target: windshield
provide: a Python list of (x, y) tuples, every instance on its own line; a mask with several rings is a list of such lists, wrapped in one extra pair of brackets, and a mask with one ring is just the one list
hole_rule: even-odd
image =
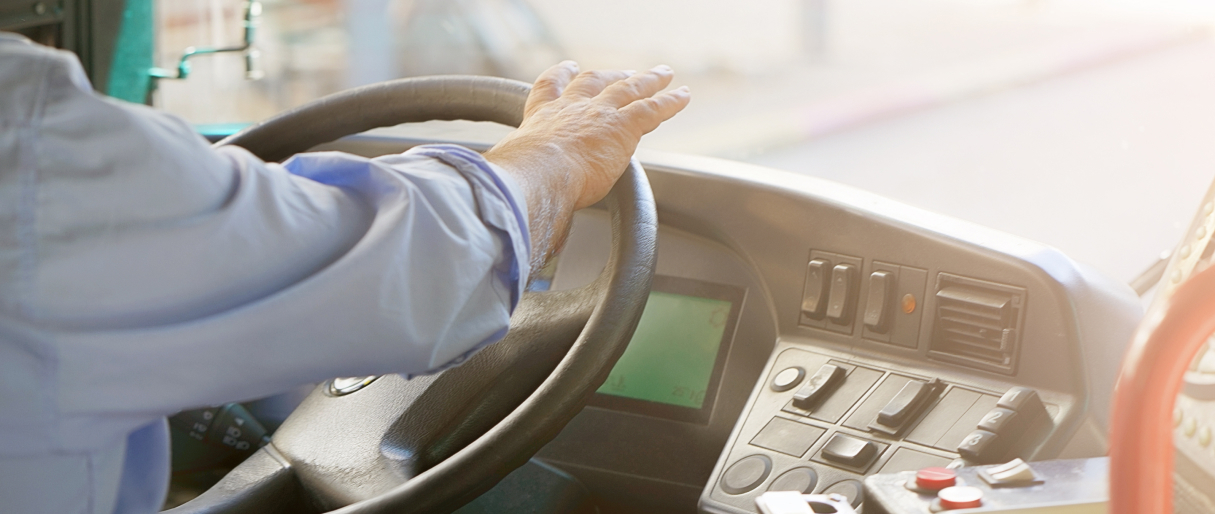
[[(452, 73), (496, 75), (530, 81), (542, 69), (563, 58), (577, 59), (584, 68), (642, 68), (666, 62), (693, 91), (693, 104), (642, 142), (649, 148), (743, 160), (850, 184), (913, 205), (1046, 243), (1120, 281), (1131, 281), (1180, 238), (1215, 170), (1215, 48), (1206, 29), (1215, 18), (1215, 3), (1203, 1), (959, 0), (756, 0), (749, 1), (627, 0), (265, 0), (250, 65), (242, 52), (194, 57), (186, 80), (162, 80), (153, 103), (198, 124), (251, 122), (341, 89), (400, 77)], [(230, 46), (242, 41), (244, 0), (157, 0), (159, 67), (173, 68), (187, 46)]]

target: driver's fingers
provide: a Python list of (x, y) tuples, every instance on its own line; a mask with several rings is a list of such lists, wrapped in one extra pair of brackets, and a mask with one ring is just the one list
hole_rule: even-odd
[(671, 82), (673, 75), (671, 68), (665, 65), (659, 65), (648, 71), (636, 74), (624, 80), (619, 81), (607, 87), (598, 97), (614, 107), (620, 108), (640, 99), (649, 97), (662, 90)]
[(626, 78), (633, 74), (633, 72), (617, 70), (594, 70), (580, 73), (573, 80), (566, 89), (564, 95), (590, 98), (597, 95), (610, 85)]
[(528, 117), (539, 107), (560, 97), (564, 90), (579, 72), (578, 64), (570, 60), (566, 60), (553, 66), (541, 73), (534, 83), (525, 105), (524, 118)]
[(690, 92), (686, 85), (679, 88), (651, 97), (638, 100), (618, 110), (631, 121), (633, 127), (643, 134), (651, 132), (663, 122), (670, 118), (687, 106), (690, 101)]

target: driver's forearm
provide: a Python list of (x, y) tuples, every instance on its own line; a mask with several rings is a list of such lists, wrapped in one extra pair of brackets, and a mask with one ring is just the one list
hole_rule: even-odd
[(531, 244), (530, 267), (534, 276), (561, 248), (568, 233), (576, 200), (575, 192), (581, 192), (581, 183), (575, 183), (576, 177), (568, 173), (546, 173), (541, 170), (568, 169), (573, 165), (564, 161), (570, 157), (564, 156), (554, 145), (540, 144), (548, 152), (514, 152), (496, 147), (485, 154), (486, 159), (500, 168), (520, 186), (526, 199)]

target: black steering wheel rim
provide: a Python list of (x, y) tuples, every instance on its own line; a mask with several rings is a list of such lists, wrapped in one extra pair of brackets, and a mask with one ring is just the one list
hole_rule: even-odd
[[(612, 248), (607, 267), (595, 283), (572, 292), (527, 293), (513, 317), (507, 339), (479, 352), (468, 364), (499, 346), (508, 354), (512, 344), (527, 345), (526, 338), (540, 338), (545, 327), (586, 320), (554, 369), (526, 399), (475, 440), (397, 486), (368, 498), (349, 501), (317, 499), (315, 490), (302, 491), (313, 505), (340, 506), (334, 513), (441, 512), (452, 511), (493, 486), (547, 443), (577, 414), (602, 383), (629, 342), (647, 301), (656, 261), (657, 218), (653, 196), (643, 170), (634, 160), (605, 200), (612, 228)], [(322, 98), (251, 127), (216, 144), (240, 146), (267, 161), (276, 161), (334, 139), (374, 128), (428, 120), (455, 120), (490, 121), (516, 126), (521, 122), (529, 84), (492, 77), (448, 76), (403, 79), (363, 87)], [(281, 485), (308, 481), (281, 477), (296, 473), (289, 451), (282, 451), (276, 439), (204, 495), (170, 512), (179, 513), (267, 511), (265, 503), (296, 487)], [(587, 305), (578, 315), (579, 301)]]

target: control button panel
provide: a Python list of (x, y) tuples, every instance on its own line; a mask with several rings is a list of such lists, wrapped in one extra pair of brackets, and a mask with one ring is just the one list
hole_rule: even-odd
[[(964, 467), (956, 470), (955, 485), (933, 491), (915, 486), (919, 471), (875, 474), (865, 479), (866, 498), (865, 511), (912, 514), (933, 514), (952, 509), (981, 509), (974, 512), (1027, 512), (1031, 510), (1058, 512), (1105, 512), (1108, 508), (1108, 457), (1090, 459), (1056, 460), (1026, 463), (1018, 460), (994, 466), (976, 467)], [(1020, 476), (1033, 478), (994, 484), (988, 479), (995, 475), (1006, 475), (1011, 472)]]
[(919, 343), (923, 298), (926, 293), (927, 270), (879, 261), (866, 262), (863, 258), (813, 249), (806, 265), (799, 321), (799, 325), (823, 329), (851, 336), (859, 328), (862, 339), (917, 349)]
[(800, 324), (848, 335), (853, 335), (854, 320), (860, 291), (860, 275), (862, 271), (863, 260), (857, 257), (821, 251), (813, 250), (808, 261), (801, 305)]
[[(1044, 439), (1021, 429), (1026, 412), (1049, 412), (1035, 390), (988, 391), (934, 377), (883, 369), (879, 365), (849, 362), (803, 348), (785, 347), (774, 359), (752, 405), (723, 457), (719, 474), (709, 492), (712, 501), (753, 512), (756, 498), (766, 491), (792, 490), (805, 494), (850, 493), (859, 506), (865, 497), (858, 481), (870, 473), (888, 473), (929, 468), (951, 468), (968, 463), (961, 457), (990, 459), (1033, 448)], [(982, 426), (990, 434), (975, 442), (967, 439)]]
[(1017, 456), (1028, 445), (1036, 441), (1044, 430), (1049, 430), (1050, 425), (1048, 413), (1037, 392), (1033, 389), (1022, 387), (1012, 387), (997, 402), (997, 406), (983, 415), (973, 431), (957, 447), (959, 454), (969, 461), (982, 464), (997, 462)]

